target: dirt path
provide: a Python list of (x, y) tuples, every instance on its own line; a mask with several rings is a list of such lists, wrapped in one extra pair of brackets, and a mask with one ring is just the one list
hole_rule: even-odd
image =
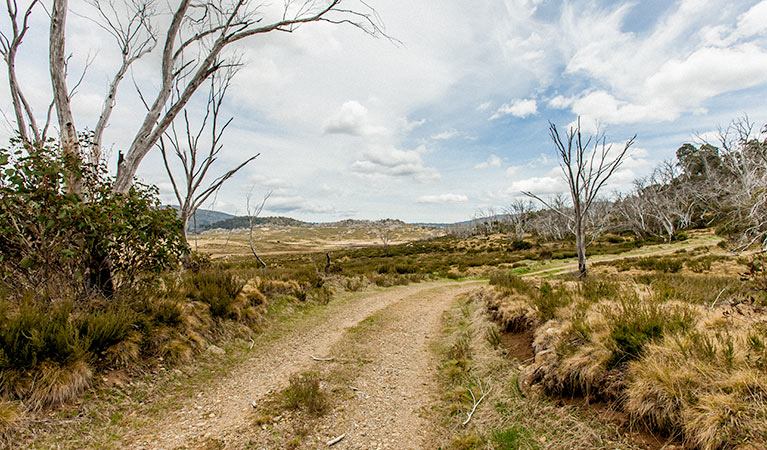
[[(182, 403), (176, 411), (169, 411), (161, 419), (150, 419), (146, 425), (127, 434), (122, 440), (124, 447), (149, 449), (196, 447), (193, 443), (213, 439), (227, 447), (236, 446), (248, 432), (251, 404), (287, 386), (289, 375), (307, 370), (315, 363), (311, 356), (325, 356), (344, 335), (347, 329), (382, 310), (397, 316), (387, 321), (392, 328), (387, 328), (368, 343), (376, 352), (370, 356), (375, 362), (364, 370), (369, 371), (359, 389), (370, 397), (359, 405), (368, 405), (369, 410), (357, 409), (354, 418), (369, 434), (387, 445), (381, 448), (412, 448), (399, 443), (413, 443), (414, 435), (409, 435), (404, 441), (392, 440), (390, 430), (420, 430), (423, 424), (406, 422), (416, 420), (408, 408), (402, 408), (402, 402), (406, 400), (408, 405), (428, 405), (420, 383), (425, 382), (432, 366), (425, 343), (427, 338), (439, 328), (439, 318), (456, 294), (470, 289), (478, 283), (435, 282), (418, 284), (360, 295), (357, 299), (328, 306), (322, 321), (315, 326), (298, 329), (253, 350), (254, 355), (230, 374)], [(355, 448), (347, 445), (354, 440), (349, 439), (345, 445), (336, 448)], [(413, 403), (414, 396), (419, 398), (419, 402)]]
[[(378, 324), (364, 334), (364, 338), (355, 343), (347, 352), (362, 356), (371, 362), (364, 365), (348, 387), (355, 392), (320, 421), (318, 441), (325, 442), (335, 436), (346, 434), (343, 440), (335, 449), (433, 449), (434, 436), (428, 418), (428, 409), (435, 404), (437, 392), (435, 377), (438, 362), (430, 348), (431, 343), (440, 338), (442, 314), (454, 303), (455, 297), (475, 289), (478, 285), (468, 286), (463, 285), (424, 291), (391, 305), (377, 315)], [(317, 448), (310, 444), (305, 448)]]

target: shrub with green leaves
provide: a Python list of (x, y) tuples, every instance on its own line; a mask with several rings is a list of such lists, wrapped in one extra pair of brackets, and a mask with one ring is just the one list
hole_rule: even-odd
[[(180, 257), (187, 249), (175, 211), (161, 207), (156, 188), (136, 183), (127, 193), (116, 193), (104, 168), (88, 165), (70, 156), (63, 155), (57, 146), (52, 144), (31, 148), (13, 140), (9, 149), (0, 149), (0, 282), (15, 291), (33, 289), (39, 292), (73, 292), (79, 298), (95, 290), (110, 297), (118, 287), (132, 285), (145, 274), (156, 274), (176, 264)], [(75, 193), (70, 185), (72, 179), (78, 180), (81, 190)]]

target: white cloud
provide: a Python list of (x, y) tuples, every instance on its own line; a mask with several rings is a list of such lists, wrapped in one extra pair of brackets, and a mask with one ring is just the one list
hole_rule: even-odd
[(325, 122), (324, 129), (324, 133), (337, 134), (346, 134), (356, 136), (366, 136), (378, 134), (385, 134), (387, 131), (385, 127), (375, 126), (371, 125), (369, 116), (368, 109), (357, 101), (352, 100), (344, 103), (338, 111)]
[(433, 203), (437, 204), (452, 203), (456, 203), (467, 202), (469, 198), (465, 195), (461, 194), (445, 193), (447, 194), (433, 195), (426, 195), (419, 197), (416, 201), (419, 203)]
[(485, 111), (491, 107), (492, 103), (489, 101), (482, 103), (476, 107), (476, 111), (483, 112), (481, 111)]
[(500, 167), (502, 162), (500, 158), (493, 154), (487, 160), (478, 164), (473, 167), (476, 169), (483, 169), (491, 167)]
[(413, 121), (409, 121), (404, 117), (400, 122), (402, 130), (406, 132), (409, 132), (421, 126), (426, 123), (426, 119), (415, 120)]
[(315, 200), (311, 201), (301, 196), (290, 196), (286, 197), (272, 196), (268, 200), (264, 208), (266, 211), (279, 214), (298, 213), (312, 213), (331, 214), (336, 213), (336, 209), (331, 205), (320, 203)]
[(431, 139), (438, 140), (448, 140), (458, 136), (462, 133), (454, 129), (451, 130), (447, 130), (437, 134), (431, 136)]
[(439, 172), (435, 169), (424, 165), (421, 154), (427, 150), (422, 146), (415, 150), (402, 150), (392, 146), (376, 145), (363, 152), (362, 158), (354, 161), (351, 166), (352, 171), (367, 178), (398, 177), (411, 177), (420, 181), (430, 181), (440, 177)]
[(512, 177), (516, 175), (521, 168), (523, 168), (522, 166), (514, 165), (516, 166), (511, 166), (507, 168), (505, 172), (506, 176)]
[(533, 177), (513, 182), (507, 190), (507, 193), (514, 195), (518, 194), (523, 191), (532, 193), (538, 195), (545, 195), (559, 193), (567, 191), (567, 185), (562, 177), (550, 176), (544, 176), (540, 177)]
[(764, 34), (767, 30), (767, 1), (761, 1), (739, 17), (737, 28), (737, 34), (744, 36), (751, 36), (759, 34)]
[(494, 114), (490, 116), (489, 120), (494, 120), (507, 115), (512, 115), (519, 118), (524, 118), (537, 113), (537, 101), (534, 99), (525, 99), (521, 100), (516, 100), (510, 104), (504, 104), (499, 107)]
[(548, 106), (555, 109), (565, 109), (569, 107), (573, 104), (574, 99), (571, 97), (565, 97), (561, 95), (558, 95), (548, 100)]
[(736, 48), (701, 48), (683, 59), (672, 59), (663, 64), (657, 72), (646, 81), (647, 93), (653, 97), (659, 99), (658, 103), (677, 110), (677, 116), (680, 109), (698, 106), (705, 100), (727, 91), (746, 88), (767, 82), (767, 52), (753, 44), (745, 44)]
[(584, 10), (575, 4), (565, 8), (560, 22), (565, 38), (562, 42), (570, 44), (566, 73), (585, 76), (592, 86), (569, 98), (557, 96), (549, 101), (550, 107), (570, 107), (574, 113), (604, 124), (652, 123), (675, 120), (684, 114), (705, 114), (704, 103), (724, 93), (767, 83), (767, 52), (761, 38), (767, 30), (767, 2), (761, 1), (734, 19), (734, 8), (725, 12), (712, 0), (686, 0), (675, 3), (647, 33), (625, 32), (624, 25), (632, 8), (639, 8), (639, 4), (623, 3), (609, 10), (590, 9)]
[(720, 139), (721, 138), (719, 130), (711, 130), (706, 132), (696, 133), (690, 137), (695, 142), (700, 144), (707, 143), (714, 145), (719, 145)]

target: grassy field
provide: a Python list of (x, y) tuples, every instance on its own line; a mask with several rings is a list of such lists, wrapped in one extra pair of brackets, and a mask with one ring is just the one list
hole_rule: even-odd
[[(280, 227), (268, 226), (254, 228), (254, 244), (260, 255), (268, 255), (284, 253), (308, 253), (334, 250), (343, 248), (382, 245), (378, 230), (370, 226), (354, 225), (320, 226), (288, 226)], [(248, 230), (213, 230), (197, 235), (190, 235), (190, 242), (195, 250), (208, 254), (215, 258), (251, 255), (250, 236)], [(387, 227), (389, 234), (388, 239), (390, 244), (395, 244), (436, 237), (444, 235), (443, 229), (408, 225)]]

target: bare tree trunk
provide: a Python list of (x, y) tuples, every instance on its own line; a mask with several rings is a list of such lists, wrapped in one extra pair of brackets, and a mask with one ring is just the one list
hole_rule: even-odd
[(576, 246), (578, 262), (578, 278), (582, 280), (586, 277), (587, 272), (586, 267), (586, 242), (585, 231), (581, 220), (576, 225)]
[[(68, 0), (54, 0), (51, 12), (51, 22), (49, 40), (49, 67), (55, 104), (60, 131), (60, 144), (63, 155), (71, 157), (73, 161), (80, 161), (79, 144), (72, 113), (69, 93), (66, 81), (66, 49), (65, 42), (66, 18), (68, 7)], [(71, 173), (67, 175), (68, 183), (68, 190), (72, 193), (80, 193), (82, 189), (80, 177), (76, 174)]]
[(256, 250), (253, 232), (255, 225), (255, 219), (259, 216), (263, 209), (267, 200), (271, 196), (272, 192), (268, 192), (264, 197), (260, 205), (255, 210), (251, 210), (250, 199), (252, 191), (246, 196), (246, 205), (248, 213), (249, 225), (249, 240), (251, 251), (256, 259), (262, 266), (263, 275), (265, 276), (267, 266), (265, 262), (261, 259)]

